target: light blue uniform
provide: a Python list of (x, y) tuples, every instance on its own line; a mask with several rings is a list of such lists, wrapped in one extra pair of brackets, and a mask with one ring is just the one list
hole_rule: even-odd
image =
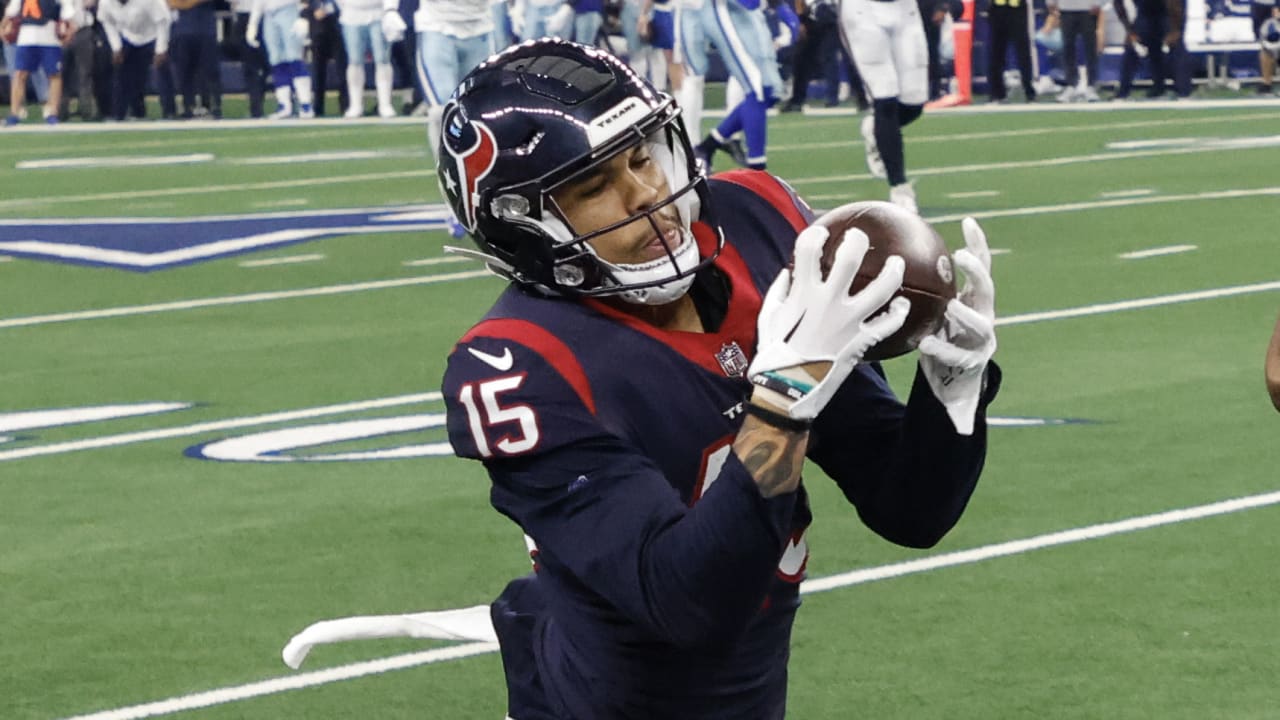
[(714, 45), (731, 73), (738, 82), (764, 103), (775, 96), (782, 84), (771, 34), (761, 8), (748, 9), (734, 0), (705, 0), (700, 8), (684, 7), (680, 8), (677, 35), (678, 49), (681, 61), (692, 75), (705, 76), (708, 68), (707, 43)]

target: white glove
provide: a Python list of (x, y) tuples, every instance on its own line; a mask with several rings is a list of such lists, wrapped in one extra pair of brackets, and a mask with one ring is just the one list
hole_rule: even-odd
[(546, 21), (546, 31), (549, 36), (559, 36), (563, 37), (562, 33), (569, 27), (574, 17), (574, 11), (571, 5), (565, 3), (551, 16)]
[(299, 39), (305, 41), (309, 35), (309, 23), (305, 18), (299, 17), (293, 22), (291, 29), (293, 34)]
[[(767, 292), (758, 320), (758, 351), (747, 372), (761, 399), (786, 410), (791, 419), (808, 420), (815, 418), (868, 350), (903, 326), (911, 304), (905, 297), (894, 298), (887, 311), (871, 318), (901, 287), (905, 264), (899, 256), (888, 257), (880, 274), (853, 297), (847, 292), (870, 245), (866, 234), (854, 228), (846, 232), (827, 279), (822, 281), (819, 263), (829, 232), (824, 226), (810, 226), (797, 236), (793, 272), (784, 269)], [(817, 362), (831, 362), (831, 367), (820, 381), (814, 378), (801, 366)]]
[(259, 24), (251, 21), (247, 26), (245, 40), (249, 46), (256, 49), (260, 47), (259, 38)]
[(944, 327), (935, 334), (922, 339), (918, 346), (920, 367), (935, 396), (944, 405), (958, 435), (972, 435), (986, 367), (997, 348), (994, 305), (995, 289), (990, 270), (991, 258), (984, 232), (973, 218), (964, 218), (962, 226), (966, 247), (954, 253), (954, 265), (966, 276), (966, 284), (957, 297), (948, 303)]
[(408, 26), (400, 15), (398, 11), (389, 11), (384, 13), (381, 23), (383, 33), (387, 42), (394, 43), (403, 40)]

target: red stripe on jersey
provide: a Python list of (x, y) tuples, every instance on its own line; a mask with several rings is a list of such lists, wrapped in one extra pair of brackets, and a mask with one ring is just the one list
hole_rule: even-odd
[[(599, 312), (674, 349), (687, 359), (713, 373), (723, 376), (724, 372), (715, 354), (727, 343), (736, 342), (749, 361), (756, 345), (756, 322), (762, 303), (761, 293), (756, 289), (745, 261), (733, 246), (726, 242), (714, 265), (726, 274), (730, 283), (730, 296), (727, 313), (718, 332), (710, 333), (662, 330), (597, 299), (587, 299), (586, 303)], [(704, 223), (695, 223), (692, 229), (704, 253), (718, 241), (717, 233)]]
[(796, 197), (787, 186), (768, 172), (745, 169), (737, 169), (714, 175), (714, 179), (727, 181), (748, 189), (765, 199), (772, 206), (782, 214), (798, 233), (810, 224), (798, 206), (804, 202)]
[(585, 371), (572, 351), (565, 343), (543, 328), (528, 321), (516, 319), (494, 319), (484, 321), (474, 327), (459, 341), (458, 345), (462, 345), (477, 337), (492, 338), (511, 341), (528, 348), (537, 353), (563, 377), (575, 391), (584, 405), (594, 415), (596, 411), (593, 395)]

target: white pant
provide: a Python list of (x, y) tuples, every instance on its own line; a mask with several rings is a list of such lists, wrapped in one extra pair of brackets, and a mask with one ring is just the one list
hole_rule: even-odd
[(928, 51), (916, 0), (841, 0), (841, 24), (856, 67), (873, 99), (898, 98), (903, 104), (920, 105), (928, 101)]

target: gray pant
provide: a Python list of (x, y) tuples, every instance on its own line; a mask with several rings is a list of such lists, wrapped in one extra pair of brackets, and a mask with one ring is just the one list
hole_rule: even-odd
[(1063, 38), (1063, 56), (1065, 80), (1067, 88), (1075, 88), (1079, 81), (1077, 50), (1077, 38), (1082, 41), (1089, 87), (1096, 87), (1098, 66), (1097, 55), (1097, 41), (1096, 36), (1098, 17), (1086, 9), (1078, 11), (1061, 11), (1060, 22)]
[(63, 52), (63, 74), (64, 86), (58, 115), (65, 120), (69, 115), (70, 102), (73, 91), (77, 101), (77, 115), (83, 120), (91, 120), (96, 117), (94, 97), (94, 49), (95, 32), (92, 26), (79, 28)]

